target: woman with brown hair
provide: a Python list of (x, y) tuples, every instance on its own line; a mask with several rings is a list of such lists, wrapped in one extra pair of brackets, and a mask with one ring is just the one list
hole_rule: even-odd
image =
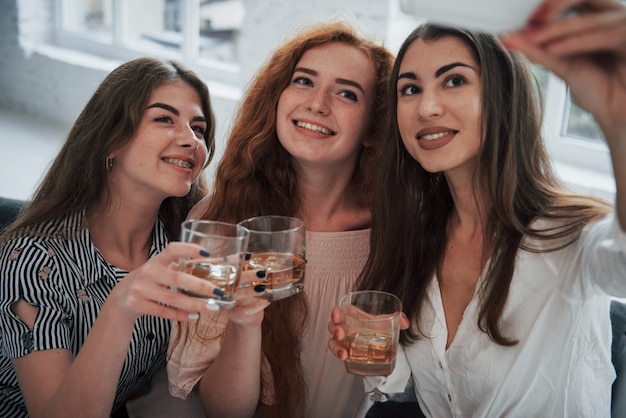
[[(611, 384), (615, 376), (611, 360), (611, 325), (609, 319), (610, 296), (626, 297), (626, 116), (626, 7), (615, 0), (547, 0), (537, 11), (526, 29), (507, 37), (427, 24), (417, 28), (403, 43), (391, 76), (392, 122), (384, 153), (373, 213), (371, 255), (358, 284), (359, 288), (383, 290), (399, 295), (410, 323), (402, 335), (398, 363), (388, 382), (401, 382), (400, 387), (380, 386), (382, 392), (400, 392), (412, 372), (418, 403), (426, 416), (519, 417), (609, 417), (611, 404)], [(518, 50), (564, 79), (578, 103), (592, 113), (602, 129), (612, 156), (617, 193), (615, 210), (605, 201), (567, 191), (554, 173), (541, 134), (541, 121), (528, 62)], [(337, 307), (332, 314), (330, 347), (340, 359), (346, 359), (341, 311)], [(575, 5), (577, 13), (563, 17)]]
[(171, 320), (189, 320), (207, 307), (201, 302), (169, 288), (180, 286), (202, 293), (215, 292), (214, 285), (171, 267), (179, 257), (193, 257), (206, 251), (196, 245), (168, 242), (179, 235), (180, 224), (191, 207), (204, 195), (204, 183), (200, 175), (214, 151), (214, 120), (207, 87), (197, 75), (175, 62), (141, 57), (119, 66), (102, 81), (77, 119), (61, 149), (34, 196), (17, 220), (4, 232), (0, 246), (0, 318), (2, 355), (0, 359), (0, 417), (108, 417), (119, 412), (134, 392), (148, 383), (156, 371), (164, 367)]
[(236, 116), (226, 150), (218, 168), (213, 192), (192, 211), (190, 217), (236, 222), (257, 215), (285, 215), (298, 217), (306, 223), (306, 277), (303, 293), (269, 304), (261, 299), (246, 307), (248, 316), (234, 310), (210, 316), (203, 313), (198, 324), (180, 324), (179, 333), (173, 335), (168, 366), (171, 393), (185, 398), (196, 387), (208, 415), (221, 416), (252, 416), (256, 412), (268, 417), (350, 417), (363, 396), (362, 378), (343, 373), (343, 365), (327, 353), (327, 311), (352, 287), (368, 255), (372, 197), (373, 167), (377, 164), (386, 128), (387, 107), (386, 84), (392, 61), (388, 50), (362, 37), (347, 23), (335, 22), (315, 25), (300, 32), (277, 49), (251, 83)]

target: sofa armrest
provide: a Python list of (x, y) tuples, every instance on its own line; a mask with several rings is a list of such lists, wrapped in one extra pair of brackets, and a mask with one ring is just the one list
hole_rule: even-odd
[(25, 206), (26, 202), (22, 200), (0, 197), (0, 231), (3, 230), (15, 220), (23, 208)]

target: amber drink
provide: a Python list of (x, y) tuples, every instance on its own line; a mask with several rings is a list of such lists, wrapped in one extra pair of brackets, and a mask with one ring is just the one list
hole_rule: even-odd
[(350, 293), (344, 296), (340, 302), (340, 306), (345, 316), (345, 321), (347, 328), (347, 335), (342, 342), (348, 354), (345, 364), (347, 372), (363, 376), (386, 376), (392, 373), (395, 366), (398, 345), (402, 307), (400, 300), (395, 296), (386, 292), (372, 291), (361, 291)]
[(265, 252), (251, 254), (246, 269), (267, 270), (267, 276), (265, 280), (255, 282), (255, 284), (265, 284), (267, 290), (278, 290), (301, 284), (304, 274), (304, 259), (300, 256), (287, 253)]
[(181, 241), (198, 244), (206, 250), (210, 256), (179, 260), (179, 269), (187, 273), (209, 281), (224, 292), (224, 297), (219, 297), (213, 294), (209, 295), (203, 295), (192, 292), (187, 289), (179, 288), (180, 292), (205, 301), (210, 304), (222, 309), (233, 307), (236, 299), (236, 291), (243, 266), (243, 261), (248, 240), (248, 231), (243, 228), (233, 224), (206, 220), (191, 220), (183, 222)]
[(265, 292), (257, 296), (270, 300), (277, 300), (285, 298), (300, 292), (303, 288), (305, 268), (305, 227), (303, 222), (297, 218), (282, 216), (259, 216), (242, 221), (238, 224), (247, 229), (250, 235), (247, 250), (247, 256), (248, 260), (243, 269), (266, 270), (266, 277), (250, 283), (243, 284), (242, 286), (265, 285)]
[[(214, 262), (210, 259), (195, 259), (191, 260), (179, 260), (179, 269), (195, 276), (209, 281), (223, 291), (226, 299), (231, 298), (235, 291), (237, 284), (237, 267), (233, 264), (227, 264)], [(180, 289), (181, 292), (200, 299), (206, 299), (207, 295), (201, 295), (184, 289)]]

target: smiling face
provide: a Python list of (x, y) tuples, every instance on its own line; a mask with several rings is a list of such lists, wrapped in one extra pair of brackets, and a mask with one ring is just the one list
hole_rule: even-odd
[(203, 135), (207, 127), (207, 122), (202, 110), (201, 102), (198, 94), (192, 87), (182, 81), (163, 83), (153, 91), (144, 110), (141, 120), (131, 140), (121, 148), (112, 153), (109, 157), (114, 159), (110, 178), (125, 196), (137, 196), (148, 201), (160, 202), (170, 196), (185, 196), (200, 173), (207, 160), (207, 146)]
[(276, 129), (279, 141), (300, 165), (322, 165), (326, 167), (347, 166), (352, 170), (358, 157), (359, 151), (366, 140), (369, 119), (375, 96), (375, 79), (373, 65), (366, 53), (352, 46), (341, 43), (332, 43), (313, 48), (304, 53), (295, 68), (290, 83), (280, 96), (277, 108), (277, 125)]
[(448, 36), (432, 41), (416, 40), (408, 48), (399, 69), (397, 84), (397, 121), (402, 140), (408, 152), (428, 172), (451, 172), (473, 173), (481, 144), (481, 104), (482, 86), (479, 66), (466, 45), (455, 37)]

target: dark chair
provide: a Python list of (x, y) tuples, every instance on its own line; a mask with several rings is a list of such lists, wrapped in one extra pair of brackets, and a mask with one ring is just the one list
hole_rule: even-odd
[(626, 417), (626, 322), (626, 304), (616, 300), (611, 301), (610, 313), (612, 330), (613, 337), (611, 351), (612, 360), (617, 376), (613, 384), (612, 391), (612, 402), (611, 409), (613, 418), (621, 418)]
[(26, 202), (21, 200), (0, 197), (0, 232), (4, 230), (7, 226), (13, 222), (19, 214)]
[(408, 382), (403, 393), (387, 394), (381, 395), (387, 400), (374, 402), (367, 412), (364, 418), (426, 418), (420, 408), (415, 395), (414, 384), (412, 377)]

